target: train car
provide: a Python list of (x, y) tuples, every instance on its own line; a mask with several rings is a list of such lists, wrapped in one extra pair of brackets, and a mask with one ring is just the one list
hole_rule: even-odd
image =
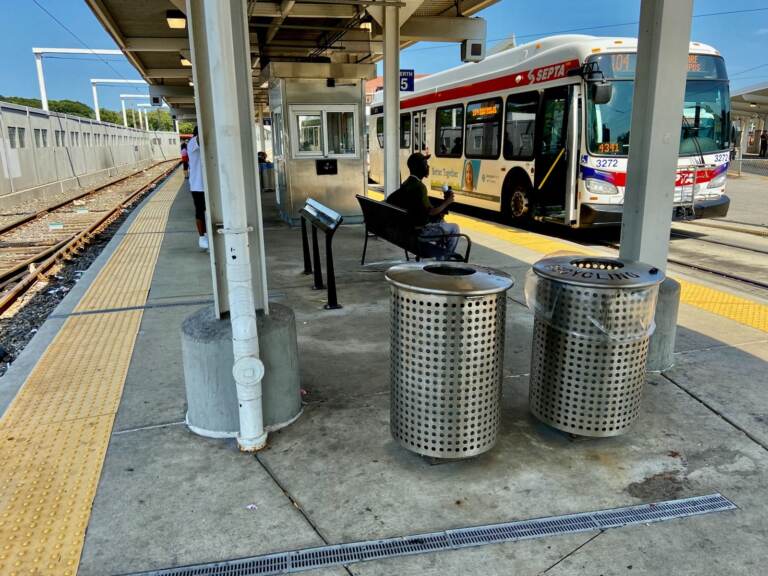
[[(608, 38), (580, 35), (553, 36), (493, 54), (480, 63), (467, 64), (416, 80), (414, 93), (400, 93), (400, 171), (405, 176), (407, 156), (416, 151), (431, 153), (430, 195), (441, 196), (444, 184), (453, 188), (457, 202), (501, 212), (510, 222), (533, 218), (579, 228), (621, 223), (626, 177), (637, 43), (635, 38)], [(674, 198), (674, 214), (678, 219), (726, 216), (730, 199), (724, 194), (731, 142), (729, 85), (724, 60), (714, 48), (693, 41), (690, 46), (684, 108), (681, 115), (680, 158)], [(371, 181), (383, 183), (383, 94), (376, 94), (369, 118)]]

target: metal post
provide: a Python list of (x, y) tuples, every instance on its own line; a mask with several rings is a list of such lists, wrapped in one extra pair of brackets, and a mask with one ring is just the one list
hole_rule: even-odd
[(150, 129), (148, 115), (148, 111), (149, 110), (145, 109), (144, 110), (145, 130), (149, 131)]
[(128, 126), (127, 120), (127, 116), (125, 104), (125, 100), (121, 98), (121, 104), (122, 112), (124, 127)]
[(95, 83), (92, 83), (92, 91), (94, 106), (96, 120), (99, 122), (101, 121), (99, 106), (98, 96), (97, 91), (97, 87)]
[(49, 107), (45, 83), (43, 65), (43, 55), (39, 53), (35, 53), (35, 57), (38, 80), (39, 85), (40, 95), (43, 110), (49, 111)]
[(384, 9), (384, 146), (384, 182), (385, 194), (389, 195), (400, 187), (399, 154), (400, 139), (399, 128), (399, 55), (400, 46), (399, 37), (399, 7), (387, 5)]
[(693, 0), (642, 0), (631, 128), (632, 142), (629, 152), (628, 170), (621, 235), (620, 257), (632, 260), (639, 260), (655, 266), (662, 270), (666, 269), (679, 150), (681, 117), (683, 107), (689, 48)]
[(303, 274), (307, 275), (312, 274), (312, 266), (310, 257), (308, 237), (307, 232), (306, 225), (306, 221), (303, 216), (299, 218), (301, 222), (302, 242), (302, 246), (304, 266)]
[(265, 141), (265, 135), (264, 124), (263, 111), (260, 105), (258, 111), (258, 125), (259, 147), (259, 151), (266, 152)]
[[(215, 155), (222, 160), (208, 167), (218, 175), (223, 228), (226, 275), (234, 360), (233, 373), (237, 389), (240, 429), (237, 439), (241, 451), (255, 451), (265, 446), (267, 437), (264, 427), (262, 407), (262, 382), (264, 367), (259, 357), (256, 309), (259, 303), (266, 310), (266, 288), (263, 235), (260, 202), (255, 211), (255, 218), (249, 222), (248, 196), (253, 197), (259, 202), (260, 192), (256, 169), (252, 123), (254, 115), (249, 43), (247, 3), (240, 0), (219, 0), (215, 2), (187, 0), (187, 20), (201, 19), (188, 25), (193, 32), (193, 61), (197, 63), (199, 53), (208, 64), (195, 69), (195, 86), (207, 85), (212, 101), (217, 103), (208, 112), (213, 123)], [(258, 252), (256, 282), (252, 268), (251, 250)], [(204, 125), (201, 141), (204, 148), (210, 144), (206, 139)]]
[(327, 276), (328, 302), (324, 308), (327, 309), (340, 309), (342, 306), (338, 304), (335, 280), (335, 274), (333, 262), (332, 242), (335, 231), (330, 231), (325, 233), (326, 245), (326, 262)]
[(132, 107), (131, 109), (132, 127), (135, 128), (136, 126), (135, 111)]
[(324, 289), (319, 250), (319, 245), (317, 235), (317, 229), (312, 225), (312, 247), (313, 255), (314, 277), (314, 282), (313, 289), (318, 290)]

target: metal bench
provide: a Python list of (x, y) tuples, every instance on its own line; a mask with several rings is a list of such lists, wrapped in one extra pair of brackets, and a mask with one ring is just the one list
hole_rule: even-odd
[[(356, 195), (363, 214), (365, 226), (365, 239), (361, 261), (364, 266), (369, 234), (379, 237), (405, 250), (406, 259), (409, 259), (409, 254), (413, 254), (417, 261), (423, 258), (440, 258), (467, 262), (471, 251), (471, 240), (467, 234), (442, 234), (438, 236), (432, 234), (428, 237), (422, 235), (422, 228), (412, 226), (406, 211), (385, 202), (377, 201), (361, 195)], [(451, 237), (462, 237), (466, 240), (467, 246), (464, 255), (452, 252), (440, 245), (440, 241)]]

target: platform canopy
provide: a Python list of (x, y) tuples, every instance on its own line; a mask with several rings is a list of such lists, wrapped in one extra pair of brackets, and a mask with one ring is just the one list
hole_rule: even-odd
[[(279, 2), (243, 0), (248, 6), (252, 71), (256, 109), (266, 104), (267, 96), (259, 80), (260, 72), (269, 62), (284, 61), (308, 62), (369, 63), (382, 59), (381, 11), (387, 6), (399, 6), (401, 26), (408, 26), (401, 34), (401, 48), (422, 40), (451, 41), (452, 35), (460, 38), (462, 22), (458, 17), (470, 16), (499, 0), (283, 0)], [(85, 0), (95, 15), (150, 86), (151, 93), (160, 95), (167, 103), (184, 116), (194, 114), (194, 99), (188, 30), (184, 21), (187, 6), (185, 0)]]
[(735, 116), (761, 116), (768, 115), (768, 81), (763, 83), (747, 87), (733, 91), (731, 95), (731, 106)]

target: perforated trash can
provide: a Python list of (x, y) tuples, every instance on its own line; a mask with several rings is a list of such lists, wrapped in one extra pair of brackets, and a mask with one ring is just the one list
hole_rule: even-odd
[(404, 448), (425, 456), (456, 459), (475, 456), (489, 450), (495, 443), (499, 426), (506, 307), (505, 294), (514, 281), (503, 273), (470, 264), (441, 262), (430, 264), (417, 263), (394, 266), (385, 275), (391, 286), (391, 434)]
[(638, 416), (645, 376), (649, 338), (652, 331), (658, 287), (665, 274), (650, 265), (613, 258), (595, 258), (571, 255), (546, 258), (535, 263), (526, 288), (526, 297), (535, 314), (530, 383), (529, 406), (535, 417), (555, 428), (578, 435), (600, 437), (621, 435), (632, 425)]

